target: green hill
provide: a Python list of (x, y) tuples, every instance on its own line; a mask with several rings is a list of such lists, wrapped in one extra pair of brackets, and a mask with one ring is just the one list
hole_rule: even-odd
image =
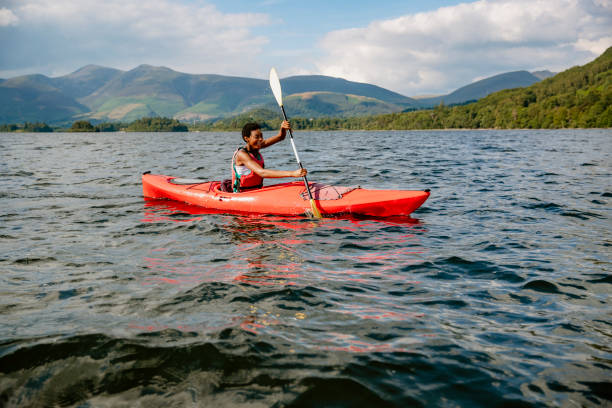
[[(373, 98), (355, 95), (349, 95), (331, 92), (304, 92), (283, 97), (283, 101), (287, 111), (291, 114), (292, 120), (300, 123), (311, 121), (316, 117), (320, 121), (326, 121), (319, 112), (328, 112), (328, 117), (345, 118), (356, 115), (368, 115), (374, 112), (387, 112), (392, 111), (399, 112), (403, 110), (403, 106), (392, 104)], [(193, 127), (194, 129), (207, 130), (238, 130), (247, 122), (254, 121), (259, 123), (264, 130), (276, 129), (283, 118), (275, 101), (262, 107), (255, 108), (233, 116), (209, 121)]]
[[(256, 108), (265, 107), (273, 108), (275, 104), (267, 80), (211, 75), (193, 75), (180, 73), (167, 68), (142, 65), (135, 69), (116, 77), (97, 90), (80, 101), (92, 109), (91, 117), (99, 119), (130, 120), (146, 109), (148, 115), (170, 116), (187, 121), (198, 121), (234, 115)], [(337, 78), (317, 76), (283, 78), (283, 83), (287, 106), (292, 106), (301, 114), (312, 116), (354, 115), (399, 111), (415, 104), (413, 100), (376, 86), (356, 83)], [(321, 91), (316, 95), (292, 95), (313, 91)], [(379, 102), (373, 95), (385, 98)], [(374, 109), (368, 111), (368, 106)]]
[(500, 74), (480, 80), (460, 88), (447, 95), (430, 98), (423, 98), (418, 101), (424, 106), (433, 107), (442, 103), (446, 105), (463, 104), (463, 103), (476, 101), (485, 97), (495, 92), (507, 89), (529, 86), (542, 80), (533, 74), (526, 71), (517, 71)]
[(240, 114), (230, 117), (199, 123), (190, 128), (194, 130), (213, 131), (238, 131), (248, 122), (256, 122), (260, 124), (263, 130), (272, 130), (277, 129), (283, 119), (279, 109), (256, 108)]
[(341, 78), (336, 78), (317, 75), (299, 76), (289, 77), (282, 80), (283, 92), (288, 95), (309, 92), (328, 92), (340, 94), (345, 94), (361, 96), (366, 96), (386, 103), (405, 107), (403, 108), (419, 106), (418, 102), (413, 99), (374, 85), (349, 81)]
[(50, 79), (50, 83), (56, 88), (66, 95), (75, 99), (84, 97), (92, 93), (103, 86), (114, 78), (120, 75), (124, 71), (93, 65), (88, 65), (70, 74), (60, 77)]
[(149, 110), (148, 116), (167, 116), (185, 120), (193, 120), (197, 121), (236, 114), (274, 101), (267, 81), (256, 79), (215, 75), (195, 75), (180, 73), (167, 68), (142, 65), (114, 79), (81, 101), (92, 109), (91, 117), (114, 119), (129, 120), (138, 115), (137, 110)]
[(50, 123), (69, 120), (77, 115), (87, 112), (88, 108), (78, 102), (73, 98), (65, 94), (55, 87), (51, 79), (42, 75), (27, 75), (5, 80), (0, 84), (0, 123), (23, 122), (35, 122), (42, 121)]
[[(397, 105), (370, 97), (357, 95), (320, 91), (318, 92), (308, 92), (293, 94), (285, 98), (283, 102), (293, 116), (310, 117), (321, 117), (323, 112), (327, 116), (339, 117), (358, 116), (402, 111), (406, 105)], [(276, 104), (271, 107), (277, 109)]]
[(543, 70), (541, 71), (535, 71), (530, 73), (539, 79), (539, 80), (543, 80), (553, 76), (557, 74), (547, 70)]
[(459, 127), (488, 128), (543, 128), (612, 127), (612, 46), (593, 62), (580, 67), (575, 67), (526, 88), (507, 90), (495, 93), (473, 104), (451, 110), (447, 116), (446, 126), (463, 125)]

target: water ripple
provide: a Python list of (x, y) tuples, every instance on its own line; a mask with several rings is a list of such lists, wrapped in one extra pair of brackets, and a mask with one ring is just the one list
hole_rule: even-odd
[[(265, 216), (244, 217), (220, 214), (187, 204), (142, 198), (139, 175), (146, 170), (187, 177), (217, 179), (227, 177), (228, 160), (240, 139), (238, 134), (1, 134), (0, 146), (7, 160), (0, 164), (0, 236), (4, 250), (0, 258), (0, 405), (5, 406), (554, 406), (605, 406), (611, 404), (612, 330), (609, 315), (612, 278), (610, 255), (612, 140), (609, 130), (571, 130), (563, 131), (367, 132), (298, 132), (296, 141), (310, 174), (318, 182), (378, 188), (432, 189), (432, 197), (412, 216), (387, 219), (344, 218), (319, 220)], [(266, 151), (266, 163), (273, 168), (294, 168), (292, 152), (284, 145)], [(369, 160), (353, 161), (356, 153)]]

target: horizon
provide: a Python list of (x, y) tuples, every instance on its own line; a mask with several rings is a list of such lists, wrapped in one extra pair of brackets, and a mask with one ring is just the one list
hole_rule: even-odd
[(102, 4), (91, 0), (5, 0), (0, 7), (0, 78), (39, 73), (51, 77), (63, 76), (89, 64), (125, 70), (142, 64), (166, 67), (182, 73), (232, 76), (265, 79), (271, 66), (275, 66), (282, 78), (299, 75), (322, 75), (375, 85), (403, 95), (444, 94), (475, 81), (502, 73), (522, 70), (530, 72), (545, 70), (557, 72), (592, 61), (612, 44), (612, 4), (595, 0), (530, 1), (482, 0), (469, 2), (457, 0), (436, 0), (425, 3), (394, 0), (381, 7), (376, 1), (360, 0), (349, 5), (315, 0), (307, 5), (281, 0), (266, 0), (251, 2), (244, 0), (160, 0), (142, 5), (134, 0), (111, 0)]

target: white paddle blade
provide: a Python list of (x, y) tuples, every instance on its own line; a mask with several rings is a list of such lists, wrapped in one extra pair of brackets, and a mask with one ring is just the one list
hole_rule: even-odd
[(270, 86), (274, 95), (279, 106), (283, 106), (282, 97), (282, 92), (279, 78), (275, 68), (271, 68), (270, 72), (269, 83), (270, 81)]

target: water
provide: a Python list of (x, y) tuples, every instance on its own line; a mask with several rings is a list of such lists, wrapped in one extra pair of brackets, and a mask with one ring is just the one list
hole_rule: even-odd
[[(431, 198), (408, 219), (310, 219), (209, 214), (196, 207), (171, 202), (143, 200), (139, 174), (145, 170), (171, 175), (217, 179), (229, 176), (229, 159), (240, 138), (237, 133), (139, 134), (0, 134), (0, 191), (1, 287), (0, 304), (0, 406), (250, 406), (445, 406), (604, 406), (612, 403), (611, 253), (612, 135), (611, 130), (296, 133), (298, 149), (313, 181), (378, 188), (432, 189)], [(286, 142), (265, 151), (268, 168), (295, 169), (292, 151)]]

